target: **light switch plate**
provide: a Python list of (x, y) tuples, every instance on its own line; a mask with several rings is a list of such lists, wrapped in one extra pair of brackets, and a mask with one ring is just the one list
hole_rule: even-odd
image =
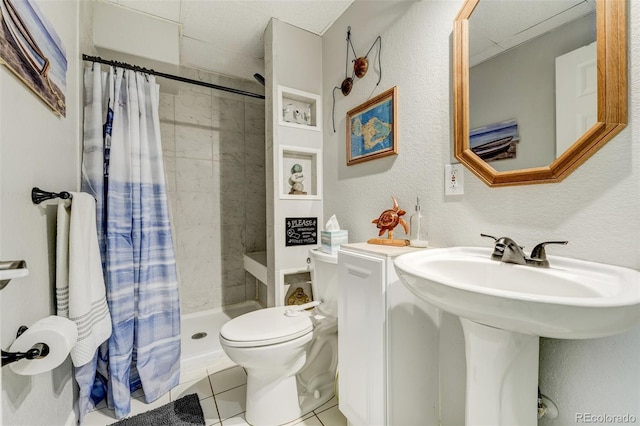
[(457, 163), (458, 164), (451, 164), (445, 165), (445, 195), (460, 195), (464, 194), (464, 179), (463, 168), (461, 164)]

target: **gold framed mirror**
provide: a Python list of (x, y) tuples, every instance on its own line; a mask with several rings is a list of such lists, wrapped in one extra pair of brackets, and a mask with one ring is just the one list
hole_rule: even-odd
[[(597, 100), (597, 111), (594, 124), (586, 127), (586, 131), (582, 134), (562, 152), (558, 152), (548, 165), (510, 170), (498, 171), (488, 162), (470, 148), (470, 98), (469, 21), (479, 3), (493, 0), (466, 0), (454, 21), (453, 42), (453, 132), (455, 157), (486, 184), (493, 187), (502, 186), (559, 182), (584, 162), (600, 148), (627, 126), (627, 50), (626, 27), (626, 0), (595, 0), (595, 26), (597, 37), (595, 44), (596, 56), (595, 60), (597, 72), (593, 75), (598, 88), (594, 90)], [(501, 117), (502, 121), (515, 117)]]

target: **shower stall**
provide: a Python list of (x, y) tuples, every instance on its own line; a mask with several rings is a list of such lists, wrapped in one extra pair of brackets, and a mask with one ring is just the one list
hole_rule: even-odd
[[(219, 326), (233, 317), (266, 305), (266, 294), (260, 291), (256, 278), (244, 271), (243, 253), (266, 251), (265, 133), (265, 100), (184, 83), (171, 83), (163, 86), (161, 79), (160, 116), (163, 153), (179, 280), (182, 320), (182, 368), (184, 373), (225, 358), (218, 343)], [(262, 94), (265, 88), (256, 82), (183, 68), (180, 75), (190, 79)]]

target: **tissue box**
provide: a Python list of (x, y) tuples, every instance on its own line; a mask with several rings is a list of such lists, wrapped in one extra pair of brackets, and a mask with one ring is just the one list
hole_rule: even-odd
[(332, 231), (321, 231), (321, 246), (320, 250), (326, 253), (333, 254), (337, 253), (340, 245), (348, 242), (348, 230), (334, 230)]

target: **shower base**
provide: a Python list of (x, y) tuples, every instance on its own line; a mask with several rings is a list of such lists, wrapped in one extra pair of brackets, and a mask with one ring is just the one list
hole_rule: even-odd
[[(179, 382), (183, 383), (201, 377), (206, 373), (207, 368), (222, 368), (235, 365), (226, 355), (222, 349), (219, 340), (219, 332), (222, 326), (231, 319), (248, 312), (262, 308), (256, 301), (248, 301), (241, 303), (185, 315), (181, 318), (181, 343), (182, 347), (181, 364), (181, 378)], [(206, 336), (201, 335), (206, 332)]]

